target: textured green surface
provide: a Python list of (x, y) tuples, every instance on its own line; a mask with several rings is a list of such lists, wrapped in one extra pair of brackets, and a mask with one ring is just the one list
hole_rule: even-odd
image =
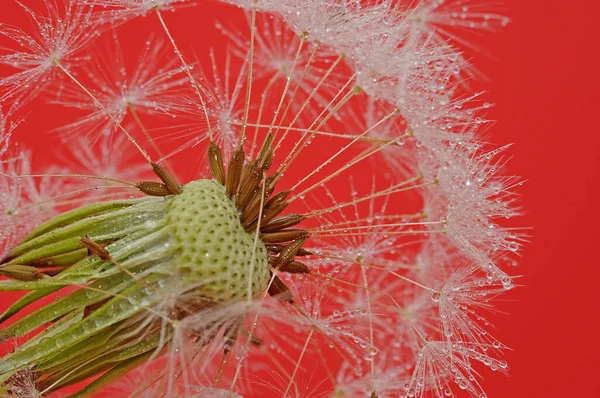
[(183, 194), (174, 197), (169, 209), (167, 224), (174, 239), (180, 247), (180, 253), (177, 259), (177, 266), (182, 272), (187, 273), (190, 280), (199, 284), (198, 288), (207, 297), (218, 302), (225, 302), (239, 300), (247, 297), (250, 271), (252, 265), (252, 295), (255, 296), (266, 289), (269, 276), (267, 251), (262, 242), (258, 240), (254, 257), (252, 254), (254, 245), (254, 235), (246, 232), (240, 222), (237, 207), (225, 194), (225, 187), (211, 180), (198, 180), (185, 185)]

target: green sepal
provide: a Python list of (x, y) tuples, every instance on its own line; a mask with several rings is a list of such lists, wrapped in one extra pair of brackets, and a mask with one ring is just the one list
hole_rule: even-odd
[[(33, 347), (44, 339), (49, 338), (67, 329), (71, 326), (79, 322), (83, 319), (84, 311), (75, 311), (66, 315), (50, 326), (42, 333), (40, 333), (21, 345), (17, 350), (24, 350)], [(4, 383), (13, 375), (22, 369), (20, 368), (15, 368), (4, 371), (0, 376), (0, 385)]]
[(96, 356), (95, 350), (111, 349), (109, 348), (115, 345), (111, 342), (116, 340), (112, 338), (115, 333), (121, 326), (121, 324), (116, 324), (95, 335), (93, 339), (87, 339), (73, 345), (56, 355), (40, 363), (36, 364), (35, 371), (43, 371), (48, 374), (53, 373), (72, 366), (90, 359)]
[(20, 250), (21, 246), (16, 247), (19, 249), (17, 257), (13, 258), (5, 264), (22, 264), (26, 265), (38, 260), (50, 257), (66, 254), (82, 248), (82, 244), (79, 242), (83, 235), (60, 240), (50, 240), (44, 245), (38, 245), (30, 250), (22, 251)]
[(55, 278), (48, 278), (29, 282), (10, 280), (0, 280), (0, 292), (5, 291), (17, 291), (32, 290), (49, 289), (51, 288), (58, 289), (62, 287), (70, 285), (69, 283), (59, 280)]
[(79, 220), (96, 215), (109, 212), (133, 205), (139, 202), (142, 199), (130, 199), (128, 200), (120, 200), (96, 203), (85, 205), (64, 213), (51, 219), (39, 226), (25, 237), (22, 242), (25, 242), (44, 234), (52, 230), (63, 227)]
[[(145, 223), (153, 219), (162, 217), (163, 203), (153, 199), (144, 199), (143, 201), (129, 207), (82, 219), (62, 227), (51, 230), (30, 240), (21, 243), (10, 253), (8, 263), (25, 264), (29, 262), (56, 255), (68, 253), (61, 242), (70, 242), (76, 239), (78, 244), (80, 238), (87, 236), (99, 243), (120, 238), (139, 228)], [(56, 245), (63, 249), (56, 251), (52, 250), (37, 252)], [(31, 257), (24, 256), (32, 252), (47, 254)], [(82, 244), (74, 245), (71, 251), (81, 249)]]
[[(0, 317), (0, 323), (11, 317), (26, 306), (66, 286), (74, 284), (84, 284), (99, 277), (107, 277), (121, 272), (118, 267), (108, 261), (104, 261), (96, 256), (90, 256), (78, 262), (52, 279), (44, 279), (37, 281), (27, 282), (8, 280), (0, 281), (0, 291), (33, 290), (9, 307)], [(125, 238), (111, 243), (107, 248), (115, 260), (119, 262), (125, 268), (131, 268), (148, 263), (156, 262), (163, 258), (170, 256), (176, 251), (176, 247), (170, 244), (171, 250), (165, 249), (165, 243), (170, 238), (161, 230), (162, 224), (158, 224), (158, 231), (138, 231)]]
[(35, 346), (41, 342), (45, 339), (50, 338), (66, 330), (70, 327), (76, 324), (81, 321), (84, 317), (84, 310), (76, 310), (62, 317), (52, 324), (41, 333), (38, 334), (21, 345), (18, 350), (31, 348)]
[(58, 300), (44, 306), (29, 314), (1, 330), (0, 331), (0, 340), (22, 336), (55, 319), (74, 310), (83, 309), (88, 306), (97, 303), (118, 293), (133, 283), (140, 283), (125, 273), (121, 273), (104, 279), (101, 279), (93, 283), (87, 288), (83, 287), (76, 291)]
[(144, 354), (156, 348), (160, 342), (160, 336), (157, 334), (138, 340), (138, 342), (110, 352), (109, 348), (103, 351), (108, 353), (103, 355), (101, 350), (97, 357), (88, 363), (64, 369), (60, 372), (54, 374), (49, 377), (48, 381), (54, 380), (58, 382), (53, 388), (61, 388), (78, 382), (100, 373), (115, 366), (115, 365)]
[(39, 260), (30, 264), (31, 265), (41, 268), (46, 267), (52, 268), (55, 267), (61, 267), (70, 266), (74, 264), (88, 256), (88, 250), (85, 248), (83, 248), (72, 252), (59, 255)]
[[(170, 251), (165, 248), (165, 244), (169, 241), (169, 237), (166, 232), (162, 229), (164, 222), (157, 224), (156, 229), (141, 229), (132, 233), (127, 236), (112, 243), (106, 247), (112, 258), (125, 268), (130, 268), (149, 263), (153, 263), (158, 261), (162, 258), (172, 255), (173, 247)], [(56, 277), (64, 280), (81, 282), (104, 277), (120, 272), (119, 268), (109, 261), (105, 261), (94, 255), (87, 258), (83, 261), (74, 265)]]
[(142, 283), (136, 283), (121, 293), (124, 298), (118, 297), (113, 298), (86, 318), (57, 335), (44, 339), (35, 346), (27, 349), (18, 348), (13, 352), (5, 356), (0, 363), (0, 373), (4, 373), (14, 369), (19, 369), (44, 360), (65, 350), (70, 346), (86, 339), (117, 323), (134, 315), (145, 308), (150, 307), (161, 299), (161, 295), (157, 294), (161, 288), (162, 283), (154, 283), (165, 276), (159, 275), (150, 275), (145, 279), (154, 286), (150, 287)]

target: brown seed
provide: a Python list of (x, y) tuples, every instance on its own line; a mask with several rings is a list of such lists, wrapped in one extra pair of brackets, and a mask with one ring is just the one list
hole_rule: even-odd
[[(261, 201), (261, 194), (255, 194), (250, 200), (243, 210), (240, 218), (242, 224), (247, 231), (255, 230), (256, 227), (256, 223), (253, 223), (258, 217), (261, 202), (265, 205), (266, 201)], [(276, 184), (277, 174), (273, 174), (266, 179), (263, 183), (265, 185), (264, 192), (264, 199), (269, 198), (272, 193), (274, 189)], [(262, 189), (258, 188), (257, 191), (262, 193)]]
[(136, 187), (143, 193), (149, 196), (168, 196), (173, 194), (166, 185), (157, 182), (149, 181), (142, 181), (137, 183)]
[(183, 192), (180, 186), (177, 182), (163, 167), (153, 161), (151, 164), (154, 172), (161, 180), (169, 190), (172, 194), (177, 195)]
[(287, 190), (278, 193), (269, 199), (265, 205), (263, 213), (263, 218), (261, 224), (265, 223), (275, 217), (287, 207), (289, 203), (285, 201), (291, 191)]
[(261, 240), (266, 243), (276, 243), (287, 242), (296, 240), (309, 236), (309, 231), (301, 229), (290, 229), (286, 230), (267, 234), (261, 234)]
[(242, 323), (240, 319), (236, 319), (227, 326), (224, 332), (224, 355), (228, 355), (234, 345), (240, 330)]
[[(267, 203), (263, 206), (263, 210), (261, 224), (266, 223), (270, 220), (275, 217), (289, 205), (285, 200), (288, 195), (289, 195), (290, 191), (282, 191), (275, 195), (267, 201)], [(255, 230), (258, 222), (257, 218), (259, 214), (252, 218), (248, 217), (249, 221), (243, 222), (247, 231), (251, 231)], [(250, 213), (249, 216), (253, 216)]]
[(291, 261), (279, 267), (280, 272), (292, 273), (293, 274), (310, 273), (310, 270), (307, 265), (301, 262), (297, 261)]
[(296, 253), (296, 256), (310, 256), (314, 254), (314, 253), (306, 249), (302, 248)]
[[(245, 230), (249, 232), (256, 230), (256, 221), (258, 217), (259, 213), (260, 206), (256, 206), (252, 208), (247, 207), (243, 209), (241, 216), (240, 214), (240, 219), (241, 223)], [(260, 201), (259, 204), (260, 205)]]
[(277, 254), (286, 246), (279, 244), (265, 244), (265, 246), (270, 253), (273, 254)]
[(287, 263), (293, 260), (297, 252), (302, 246), (306, 241), (307, 237), (305, 236), (295, 240), (283, 248), (275, 260), (274, 268), (278, 268)]
[(0, 267), (0, 275), (2, 275), (16, 280), (28, 282), (38, 280), (43, 278), (46, 276), (34, 267), (29, 266), (25, 265), (13, 264), (8, 264), (8, 265)]
[(268, 208), (265, 208), (261, 222), (261, 226), (263, 223), (267, 224), (270, 220), (274, 218), (284, 210), (289, 204), (288, 202), (284, 201), (282, 201)]
[[(268, 251), (272, 254), (277, 254), (281, 252), (285, 246), (286, 245), (276, 244), (265, 244), (266, 247)], [(312, 255), (313, 253), (301, 247), (296, 254), (296, 256), (305, 256)]]
[(227, 172), (226, 181), (226, 191), (229, 198), (233, 198), (234, 195), (237, 191), (239, 183), (241, 176), (242, 169), (244, 164), (244, 152), (242, 148), (235, 151), (229, 163)]
[(220, 184), (225, 185), (225, 172), (224, 167), (221, 150), (215, 143), (211, 141), (208, 149), (209, 163), (211, 174), (213, 178), (217, 180)]
[(279, 174), (277, 172), (273, 174), (269, 176), (268, 176), (265, 182), (265, 197), (268, 198), (273, 192), (277, 183), (279, 178)]
[(260, 229), (262, 233), (274, 232), (283, 229), (291, 227), (298, 224), (306, 218), (305, 216), (294, 214), (286, 215), (274, 218), (262, 225)]
[(268, 170), (271, 167), (273, 158), (273, 151), (272, 147), (273, 141), (273, 137), (270, 132), (265, 139), (263, 143), (262, 147), (257, 157), (258, 166), (264, 170)]
[(246, 206), (253, 196), (257, 195), (258, 186), (262, 178), (262, 173), (254, 161), (246, 164), (240, 183), (238, 194), (236, 198), (236, 204), (239, 210), (243, 211)]
[[(251, 197), (249, 203), (241, 210), (240, 219), (242, 225), (247, 226), (258, 218), (260, 208), (262, 203), (264, 208), (264, 202), (267, 200), (261, 200), (262, 191), (262, 187), (259, 187), (255, 195)], [(265, 191), (265, 198), (267, 197), (267, 193)]]
[(265, 204), (265, 209), (267, 209), (274, 206), (279, 203), (283, 202), (287, 198), (291, 191), (289, 190), (285, 190), (287, 191), (282, 191), (278, 193), (268, 200)]

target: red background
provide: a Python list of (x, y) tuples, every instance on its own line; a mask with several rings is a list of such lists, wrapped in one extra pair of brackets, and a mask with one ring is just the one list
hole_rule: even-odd
[[(490, 397), (600, 397), (598, 334), (598, 298), (600, 274), (597, 254), (599, 215), (600, 144), (597, 121), (600, 98), (598, 51), (600, 4), (593, 1), (541, 1), (503, 0), (507, 14), (513, 20), (504, 31), (477, 38), (477, 44), (490, 52), (492, 57), (473, 52), (473, 63), (490, 79), (475, 86), (488, 90), (485, 99), (497, 104), (487, 116), (497, 121), (490, 131), (491, 140), (498, 144), (515, 143), (509, 151), (513, 158), (508, 166), (509, 172), (523, 176), (528, 181), (519, 190), (526, 213), (520, 220), (521, 225), (532, 226), (532, 242), (525, 247), (518, 272), (524, 276), (519, 281), (525, 286), (508, 294), (498, 307), (509, 314), (495, 317), (496, 336), (514, 350), (506, 355), (512, 370), (509, 377), (485, 371), (483, 384)], [(214, 14), (222, 21), (231, 20), (242, 22), (244, 17), (232, 9), (210, 4), (165, 16), (182, 49), (192, 46), (202, 62), (204, 50), (224, 41), (214, 30)], [(56, 142), (34, 132), (54, 127), (53, 116), (54, 108), (34, 105), (32, 113), (14, 137), (28, 147), (36, 148), (37, 163), (53, 161)], [(120, 33), (124, 50), (137, 48), (150, 32), (160, 28), (154, 18), (128, 24)], [(11, 1), (3, 0), (0, 6), (1, 21), (27, 27), (28, 20)]]

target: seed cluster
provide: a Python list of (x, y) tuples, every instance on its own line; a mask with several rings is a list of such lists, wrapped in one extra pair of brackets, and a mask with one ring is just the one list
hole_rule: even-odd
[[(238, 235), (234, 224), (238, 222), (247, 233), (259, 233), (261, 243), (256, 254), (254, 269), (259, 280), (252, 283), (262, 287), (261, 275), (262, 247), (269, 253), (268, 262), (274, 270), (291, 273), (310, 273), (309, 267), (295, 259), (296, 256), (304, 256), (311, 253), (302, 247), (309, 236), (309, 230), (292, 228), (307, 218), (303, 214), (281, 214), (289, 204), (286, 200), (291, 191), (274, 192), (280, 176), (278, 172), (267, 175), (273, 160), (273, 136), (268, 133), (256, 158), (248, 161), (241, 146), (233, 153), (226, 172), (220, 147), (211, 141), (208, 150), (209, 164), (213, 180), (224, 187), (224, 195), (214, 186), (206, 185), (206, 181), (199, 180), (187, 185), (187, 189), (199, 190), (199, 194), (186, 194), (166, 170), (153, 162), (153, 171), (164, 183), (142, 181), (136, 186), (144, 193), (151, 196), (176, 196), (173, 224), (177, 226), (175, 234), (183, 249), (182, 262), (201, 273), (201, 278), (215, 283), (214, 300), (223, 301), (239, 299), (247, 287), (244, 283), (250, 264), (244, 265), (253, 251), (246, 235)], [(294, 302), (288, 288), (281, 279), (271, 273), (272, 281), (269, 285), (268, 293), (282, 301)], [(231, 200), (237, 210), (237, 216), (232, 215), (225, 199)], [(196, 224), (204, 224), (204, 228), (194, 229)], [(240, 239), (232, 239), (231, 234), (235, 234)], [(217, 231), (226, 226), (225, 231)]]
[[(233, 200), (238, 210), (239, 218), (243, 228), (250, 233), (258, 232), (261, 240), (269, 253), (269, 262), (274, 269), (285, 272), (294, 273), (309, 273), (308, 267), (300, 262), (295, 260), (295, 256), (302, 256), (310, 253), (302, 248), (309, 235), (308, 230), (292, 228), (305, 219), (304, 215), (294, 214), (280, 215), (289, 204), (286, 200), (290, 191), (274, 192), (279, 178), (278, 172), (266, 175), (272, 164), (273, 154), (273, 138), (270, 133), (264, 140), (262, 148), (254, 160), (246, 161), (243, 148), (238, 148), (231, 158), (226, 173), (220, 149), (214, 142), (210, 144), (208, 151), (211, 173), (214, 179), (225, 186), (227, 196)], [(287, 286), (275, 275), (269, 287), (269, 294), (283, 301), (293, 302)]]

